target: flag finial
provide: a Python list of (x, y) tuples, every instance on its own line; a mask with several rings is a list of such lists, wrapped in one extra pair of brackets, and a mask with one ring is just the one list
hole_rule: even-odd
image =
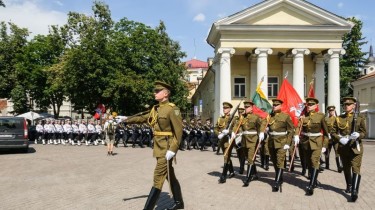
[(284, 78), (285, 80), (288, 76), (288, 71), (287, 71), (284, 76)]

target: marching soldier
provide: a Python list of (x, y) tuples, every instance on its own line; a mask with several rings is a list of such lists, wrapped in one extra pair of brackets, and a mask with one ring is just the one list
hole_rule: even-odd
[[(35, 139), (35, 144), (37, 144), (37, 142), (39, 139), (43, 139), (43, 138), (44, 129), (42, 124), (42, 120), (39, 120), (37, 125), (36, 127), (37, 135)], [(41, 140), (43, 141), (45, 140)]]
[(185, 143), (186, 142), (189, 140), (187, 139), (189, 135), (188, 124), (186, 120), (187, 119), (183, 119), (183, 130), (182, 141), (181, 141), (179, 149), (183, 151), (184, 151), (186, 146)]
[(84, 119), (82, 119), (80, 124), (79, 125), (79, 138), (78, 140), (82, 142), (82, 140), (85, 140), (87, 147), (88, 145), (87, 136), (87, 132), (86, 121), (85, 123)]
[(100, 123), (100, 120), (97, 120), (96, 123), (95, 127), (96, 133), (96, 140), (102, 141), (101, 142), (103, 146), (104, 144), (103, 131), (102, 127)]
[(193, 118), (190, 120), (190, 124), (188, 126), (189, 136), (188, 135), (187, 148), (189, 150), (191, 150), (191, 144), (194, 143), (195, 136), (195, 132), (196, 132), (194, 128), (195, 128), (195, 121)]
[(68, 140), (68, 143), (71, 144), (73, 136), (72, 133), (73, 135), (73, 129), (71, 123), (71, 122), (69, 119), (63, 126), (64, 132), (66, 135), (65, 139)]
[(273, 163), (275, 171), (275, 182), (272, 188), (272, 192), (278, 192), (283, 182), (283, 172), (285, 168), (285, 164), (286, 152), (290, 147), (291, 142), (294, 134), (294, 125), (290, 116), (286, 113), (281, 112), (281, 105), (283, 101), (279, 99), (273, 99), (273, 110), (270, 116), (268, 126), (268, 133), (269, 135), (268, 144), (271, 160)]
[(310, 180), (309, 184), (306, 188), (306, 195), (313, 195), (314, 188), (317, 186), (317, 179), (319, 172), (319, 167), (321, 154), (325, 152), (327, 146), (328, 140), (328, 129), (326, 123), (324, 114), (320, 112), (315, 111), (319, 103), (318, 99), (314, 98), (306, 98), (307, 113), (303, 116), (302, 116), (298, 126), (295, 132), (301, 134), (301, 139), (300, 141), (299, 136), (295, 135), (294, 140), (296, 144), (301, 143), (302, 151), (305, 158), (307, 167), (310, 171)]
[[(237, 156), (239, 160), (240, 167), (239, 170), (239, 174), (243, 174), (244, 170), (244, 167), (247, 154), (247, 148), (244, 146), (246, 145), (245, 140), (246, 142), (245, 138), (242, 137), (242, 127), (240, 127), (235, 138), (236, 144), (237, 149), (236, 147)], [(242, 120), (243, 116), (244, 112), (245, 114), (245, 109), (240, 107), (238, 109), (238, 116), (234, 116), (233, 123), (233, 128), (235, 128), (240, 125), (238, 124), (241, 118)]]
[(155, 84), (154, 95), (159, 104), (154, 106), (150, 112), (140, 116), (130, 117), (125, 121), (128, 123), (141, 123), (148, 122), (154, 131), (154, 143), (153, 156), (157, 159), (157, 164), (154, 171), (154, 183), (147, 200), (144, 209), (150, 210), (153, 209), (159, 197), (165, 179), (167, 178), (170, 185), (174, 200), (174, 205), (167, 209), (184, 209), (184, 204), (180, 185), (175, 175), (174, 169), (171, 161), (175, 156), (179, 148), (182, 136), (182, 120), (179, 108), (169, 101), (171, 86), (163, 82), (156, 81)]
[[(218, 146), (218, 151), (220, 147), (225, 154), (226, 147), (227, 149), (229, 146), (229, 129), (227, 129), (228, 123), (230, 117), (230, 113), (233, 106), (228, 102), (223, 102), (223, 111), (224, 115), (219, 118), (216, 124), (215, 128), (215, 132), (220, 142)], [(235, 175), (232, 162), (230, 158), (231, 154), (230, 148), (229, 147), (228, 153), (228, 154), (224, 156), (224, 162), (223, 171), (218, 182), (221, 183), (226, 183), (227, 173), (229, 169), (230, 173), (229, 178), (231, 178)]]
[(259, 144), (264, 140), (264, 132), (266, 124), (266, 121), (262, 120), (259, 116), (253, 113), (253, 107), (254, 103), (251, 101), (245, 101), (244, 104), (245, 110), (245, 114), (241, 123), (242, 136), (245, 147), (247, 151), (247, 157), (248, 163), (246, 178), (243, 182), (245, 184), (242, 186), (246, 187), (249, 185), (250, 181), (258, 179), (256, 167), (255, 163), (253, 162), (253, 158), (256, 148), (258, 140), (258, 134), (259, 136)]
[(202, 152), (205, 148), (206, 142), (209, 141), (210, 141), (211, 137), (211, 124), (210, 119), (206, 119), (206, 124), (202, 126), (202, 144), (200, 149)]
[(71, 143), (73, 147), (75, 144), (75, 140), (77, 140), (77, 145), (79, 146), (81, 145), (80, 136), (80, 132), (79, 125), (77, 121), (76, 119), (72, 125), (73, 132), (72, 143)]
[(335, 156), (337, 168), (338, 172), (341, 173), (343, 169), (342, 161), (338, 152), (338, 146), (339, 144), (334, 141), (332, 137), (332, 133), (334, 124), (336, 120), (336, 113), (335, 106), (328, 106), (327, 108), (328, 114), (328, 118), (327, 116), (326, 121), (329, 133), (330, 134), (329, 137), (328, 147), (325, 155), (326, 169), (329, 169), (329, 158), (332, 148), (333, 148), (335, 152)]
[(91, 120), (90, 120), (87, 126), (87, 138), (86, 145), (93, 143), (95, 144), (93, 145), (97, 145), (96, 134), (95, 126), (93, 121)]
[(361, 178), (360, 171), (363, 155), (363, 145), (362, 140), (366, 134), (366, 120), (364, 116), (358, 115), (359, 109), (359, 105), (356, 98), (350, 97), (344, 97), (343, 100), (344, 109), (345, 113), (337, 117), (335, 122), (333, 128), (332, 134), (337, 143), (339, 143), (338, 150), (343, 163), (343, 169), (346, 183), (347, 187), (345, 191), (347, 193), (351, 193), (351, 200), (354, 202), (358, 199), (359, 187)]

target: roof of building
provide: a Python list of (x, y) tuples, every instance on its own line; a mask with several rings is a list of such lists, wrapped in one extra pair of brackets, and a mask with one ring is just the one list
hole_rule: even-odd
[(373, 72), (372, 72), (357, 79), (359, 80), (368, 79), (366, 78), (371, 78), (375, 77), (375, 71)]
[(186, 67), (191, 69), (192, 68), (208, 68), (208, 62), (203, 61), (195, 59), (191, 59), (191, 60), (185, 62), (185, 65)]

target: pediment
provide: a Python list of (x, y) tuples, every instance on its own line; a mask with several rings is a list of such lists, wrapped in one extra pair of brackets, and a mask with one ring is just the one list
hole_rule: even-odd
[(269, 0), (260, 3), (214, 23), (220, 25), (285, 25), (289, 26), (293, 25), (304, 26), (331, 25), (329, 26), (350, 26), (351, 24), (343, 18), (338, 16), (308, 2), (300, 0)]

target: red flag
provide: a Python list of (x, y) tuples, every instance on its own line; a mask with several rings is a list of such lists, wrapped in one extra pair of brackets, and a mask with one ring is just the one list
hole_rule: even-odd
[(98, 120), (100, 119), (100, 116), (98, 112), (97, 111), (93, 117)]
[[(310, 83), (308, 94), (308, 97), (316, 98), (315, 97), (314, 85), (314, 81), (313, 79)], [(317, 113), (319, 110), (319, 104), (315, 110)]]
[(283, 103), (281, 107), (282, 112), (288, 113), (291, 117), (294, 124), (296, 127), (298, 124), (298, 118), (300, 115), (304, 107), (304, 104), (302, 100), (291, 84), (286, 80), (288, 79), (284, 79), (282, 84), (277, 98), (283, 101)]
[(101, 104), (98, 104), (97, 108), (101, 111), (99, 112), (104, 114), (106, 110), (105, 106), (103, 105), (105, 104), (100, 103)]
[(264, 111), (255, 105), (251, 106), (253, 107), (253, 113), (257, 115), (262, 118), (266, 118), (268, 115), (268, 113)]

